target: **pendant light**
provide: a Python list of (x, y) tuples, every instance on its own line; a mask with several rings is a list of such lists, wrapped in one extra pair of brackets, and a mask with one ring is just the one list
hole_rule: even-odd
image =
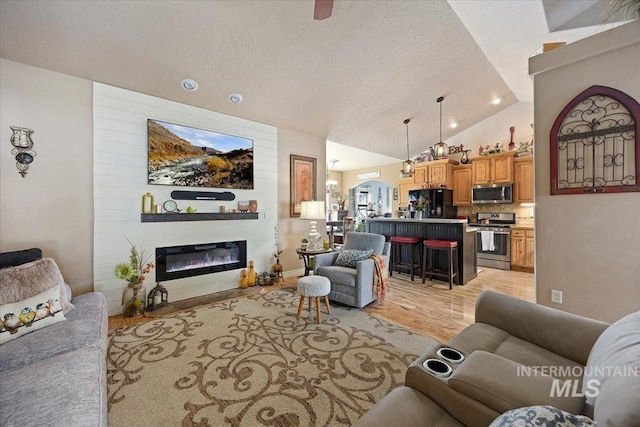
[(437, 100), (437, 102), (440, 106), (440, 127), (439, 138), (440, 136), (439, 142), (434, 145), (434, 155), (435, 159), (442, 159), (447, 158), (448, 148), (447, 144), (442, 141), (442, 103), (445, 98), (441, 96)]
[(407, 160), (403, 162), (402, 175), (405, 177), (409, 177), (413, 176), (415, 168), (414, 161), (410, 160), (409, 149), (409, 139), (408, 124), (410, 121), (410, 119), (405, 119), (403, 123), (404, 123), (406, 127), (407, 155)]

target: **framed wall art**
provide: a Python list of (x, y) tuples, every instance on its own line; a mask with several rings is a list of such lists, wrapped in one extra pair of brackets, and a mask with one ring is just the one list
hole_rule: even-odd
[(290, 155), (290, 217), (299, 217), (301, 210), (301, 201), (308, 201), (316, 199), (317, 175), (316, 159), (314, 158), (295, 155)]

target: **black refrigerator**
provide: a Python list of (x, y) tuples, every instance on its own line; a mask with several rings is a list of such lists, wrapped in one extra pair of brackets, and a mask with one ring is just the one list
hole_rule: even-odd
[(409, 196), (410, 206), (412, 201), (417, 200), (421, 197), (426, 200), (429, 201), (428, 206), (424, 211), (423, 218), (455, 218), (457, 214), (457, 207), (453, 206), (453, 190), (447, 189), (423, 189), (421, 190), (413, 190), (409, 191)]

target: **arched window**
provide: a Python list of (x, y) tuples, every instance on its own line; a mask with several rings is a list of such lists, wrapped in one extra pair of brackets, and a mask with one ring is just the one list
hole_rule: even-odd
[(638, 169), (640, 165), (640, 104), (629, 96), (618, 90), (601, 86), (592, 86), (574, 98), (563, 110), (554, 123), (550, 134), (551, 178), (551, 194), (578, 194), (594, 192), (613, 192), (640, 191), (638, 183)]

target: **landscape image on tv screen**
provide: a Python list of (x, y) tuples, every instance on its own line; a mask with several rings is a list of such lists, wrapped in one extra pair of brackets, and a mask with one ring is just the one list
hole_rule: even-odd
[(253, 170), (253, 140), (150, 119), (148, 119), (148, 183), (162, 185), (247, 189), (254, 189)]

